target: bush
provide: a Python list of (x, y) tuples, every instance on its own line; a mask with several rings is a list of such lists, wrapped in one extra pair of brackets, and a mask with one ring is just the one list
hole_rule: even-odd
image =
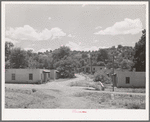
[(36, 92), (36, 89), (32, 89), (32, 92)]
[(99, 81), (103, 83), (106, 82), (108, 83), (110, 80), (106, 74), (102, 71), (98, 71), (100, 72), (96, 72), (94, 75), (94, 81), (97, 82)]
[(130, 109), (140, 109), (140, 105), (135, 103), (131, 104), (131, 103), (127, 105), (127, 108)]
[(74, 73), (76, 73), (74, 71), (75, 63), (72, 62), (74, 61), (66, 59), (64, 60), (59, 61), (56, 63), (55, 64), (56, 69), (60, 72), (59, 73), (60, 78), (74, 78), (75, 77)]

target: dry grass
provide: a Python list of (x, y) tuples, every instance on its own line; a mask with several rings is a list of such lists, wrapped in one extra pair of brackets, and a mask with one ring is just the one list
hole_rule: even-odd
[(54, 96), (52, 96), (45, 94), (42, 92), (38, 90), (34, 89), (27, 90), (19, 89), (5, 88), (5, 108), (54, 108), (58, 107), (58, 104), (55, 102), (54, 101), (56, 100)]
[(89, 100), (89, 99), (94, 103), (92, 104), (96, 103), (95, 104), (99, 103), (99, 106), (96, 107), (101, 108), (118, 108), (122, 109), (120, 108), (129, 109), (145, 109), (145, 96), (131, 95), (133, 96), (129, 95), (124, 95), (120, 94), (114, 95), (114, 98), (112, 98), (111, 93), (95, 93), (89, 92), (86, 92), (82, 93), (78, 93), (74, 95), (77, 97), (83, 97)]
[(72, 82), (68, 85), (72, 87), (78, 86), (76, 87), (91, 87), (96, 89), (94, 90), (101, 90), (101, 86), (96, 84), (96, 83), (92, 81), (80, 80), (82, 81), (78, 81)]
[[(115, 92), (121, 92), (134, 93), (145, 93), (146, 91), (146, 89), (144, 88), (119, 88), (115, 87)], [(112, 84), (104, 84), (105, 86), (105, 91), (112, 91)]]

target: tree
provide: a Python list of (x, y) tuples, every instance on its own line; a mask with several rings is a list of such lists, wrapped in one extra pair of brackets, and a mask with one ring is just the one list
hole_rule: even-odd
[(61, 60), (55, 63), (54, 66), (59, 72), (59, 76), (62, 78), (73, 78), (74, 76), (74, 69), (75, 65), (73, 61), (69, 59), (64, 59), (66, 60)]
[(26, 51), (21, 49), (22, 48), (15, 48), (11, 50), (10, 61), (11, 68), (27, 68), (28, 67), (27, 52)]
[(28, 67), (32, 69), (38, 68), (38, 62), (31, 57), (28, 59)]
[(119, 49), (123, 47), (122, 45), (118, 45), (118, 47)]
[(82, 56), (82, 58), (88, 58), (88, 55), (85, 53), (83, 53)]
[(101, 61), (99, 61), (98, 63), (97, 61), (97, 66), (105, 66), (105, 63)]
[(15, 45), (11, 42), (5, 42), (5, 61), (9, 60), (9, 55), (10, 57), (11, 50), (14, 46)]
[(65, 46), (64, 46), (62, 47), (61, 47), (57, 49), (52, 52), (52, 56), (55, 61), (59, 61), (61, 59), (65, 56), (69, 56), (70, 52), (70, 48)]
[(101, 49), (98, 51), (97, 58), (97, 62), (101, 61), (105, 62), (108, 58), (108, 54), (107, 50), (103, 49)]
[(128, 62), (125, 58), (120, 64), (121, 64), (121, 68), (124, 69), (128, 69), (129, 67), (128, 66)]
[(137, 71), (145, 71), (146, 67), (145, 68), (146, 61), (145, 63), (146, 59), (145, 57), (146, 57), (145, 51), (146, 53), (146, 32), (145, 28), (142, 32), (142, 35), (140, 40), (136, 43), (134, 48), (135, 50), (134, 61), (135, 65), (132, 67), (137, 69), (135, 70)]

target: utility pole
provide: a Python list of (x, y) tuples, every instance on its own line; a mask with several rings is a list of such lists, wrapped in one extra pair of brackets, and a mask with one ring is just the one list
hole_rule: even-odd
[(91, 75), (92, 73), (92, 56), (90, 54), (91, 60)]
[(114, 90), (114, 53), (113, 55), (113, 92)]
[(89, 60), (91, 62), (89, 62), (91, 66), (91, 75), (92, 73), (92, 58), (91, 54), (88, 54)]

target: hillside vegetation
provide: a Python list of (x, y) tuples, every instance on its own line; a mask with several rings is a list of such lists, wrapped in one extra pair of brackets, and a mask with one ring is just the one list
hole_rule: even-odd
[[(129, 70), (133, 70), (134, 67), (138, 71), (145, 71), (145, 55), (146, 47), (145, 49), (146, 37), (146, 29), (141, 32), (143, 33), (140, 40), (135, 44), (135, 47), (125, 46), (119, 45), (116, 47), (114, 46), (109, 48), (101, 49), (97, 50), (99, 51), (71, 51), (69, 47), (63, 46), (59, 48), (52, 51), (53, 50), (48, 50), (45, 52), (40, 52), (36, 53), (31, 50), (26, 51), (20, 48), (16, 47), (14, 47), (14, 44), (10, 42), (6, 42), (5, 45), (5, 68), (39, 68), (52, 69), (56, 69), (60, 72), (60, 77), (64, 78), (71, 77), (69, 78), (74, 77), (74, 73), (76, 72), (80, 72), (81, 70), (80, 68), (91, 64), (95, 66), (99, 66), (104, 65), (109, 69), (113, 67), (113, 55), (114, 57), (114, 68), (120, 68)], [(89, 57), (90, 54), (90, 59)]]

